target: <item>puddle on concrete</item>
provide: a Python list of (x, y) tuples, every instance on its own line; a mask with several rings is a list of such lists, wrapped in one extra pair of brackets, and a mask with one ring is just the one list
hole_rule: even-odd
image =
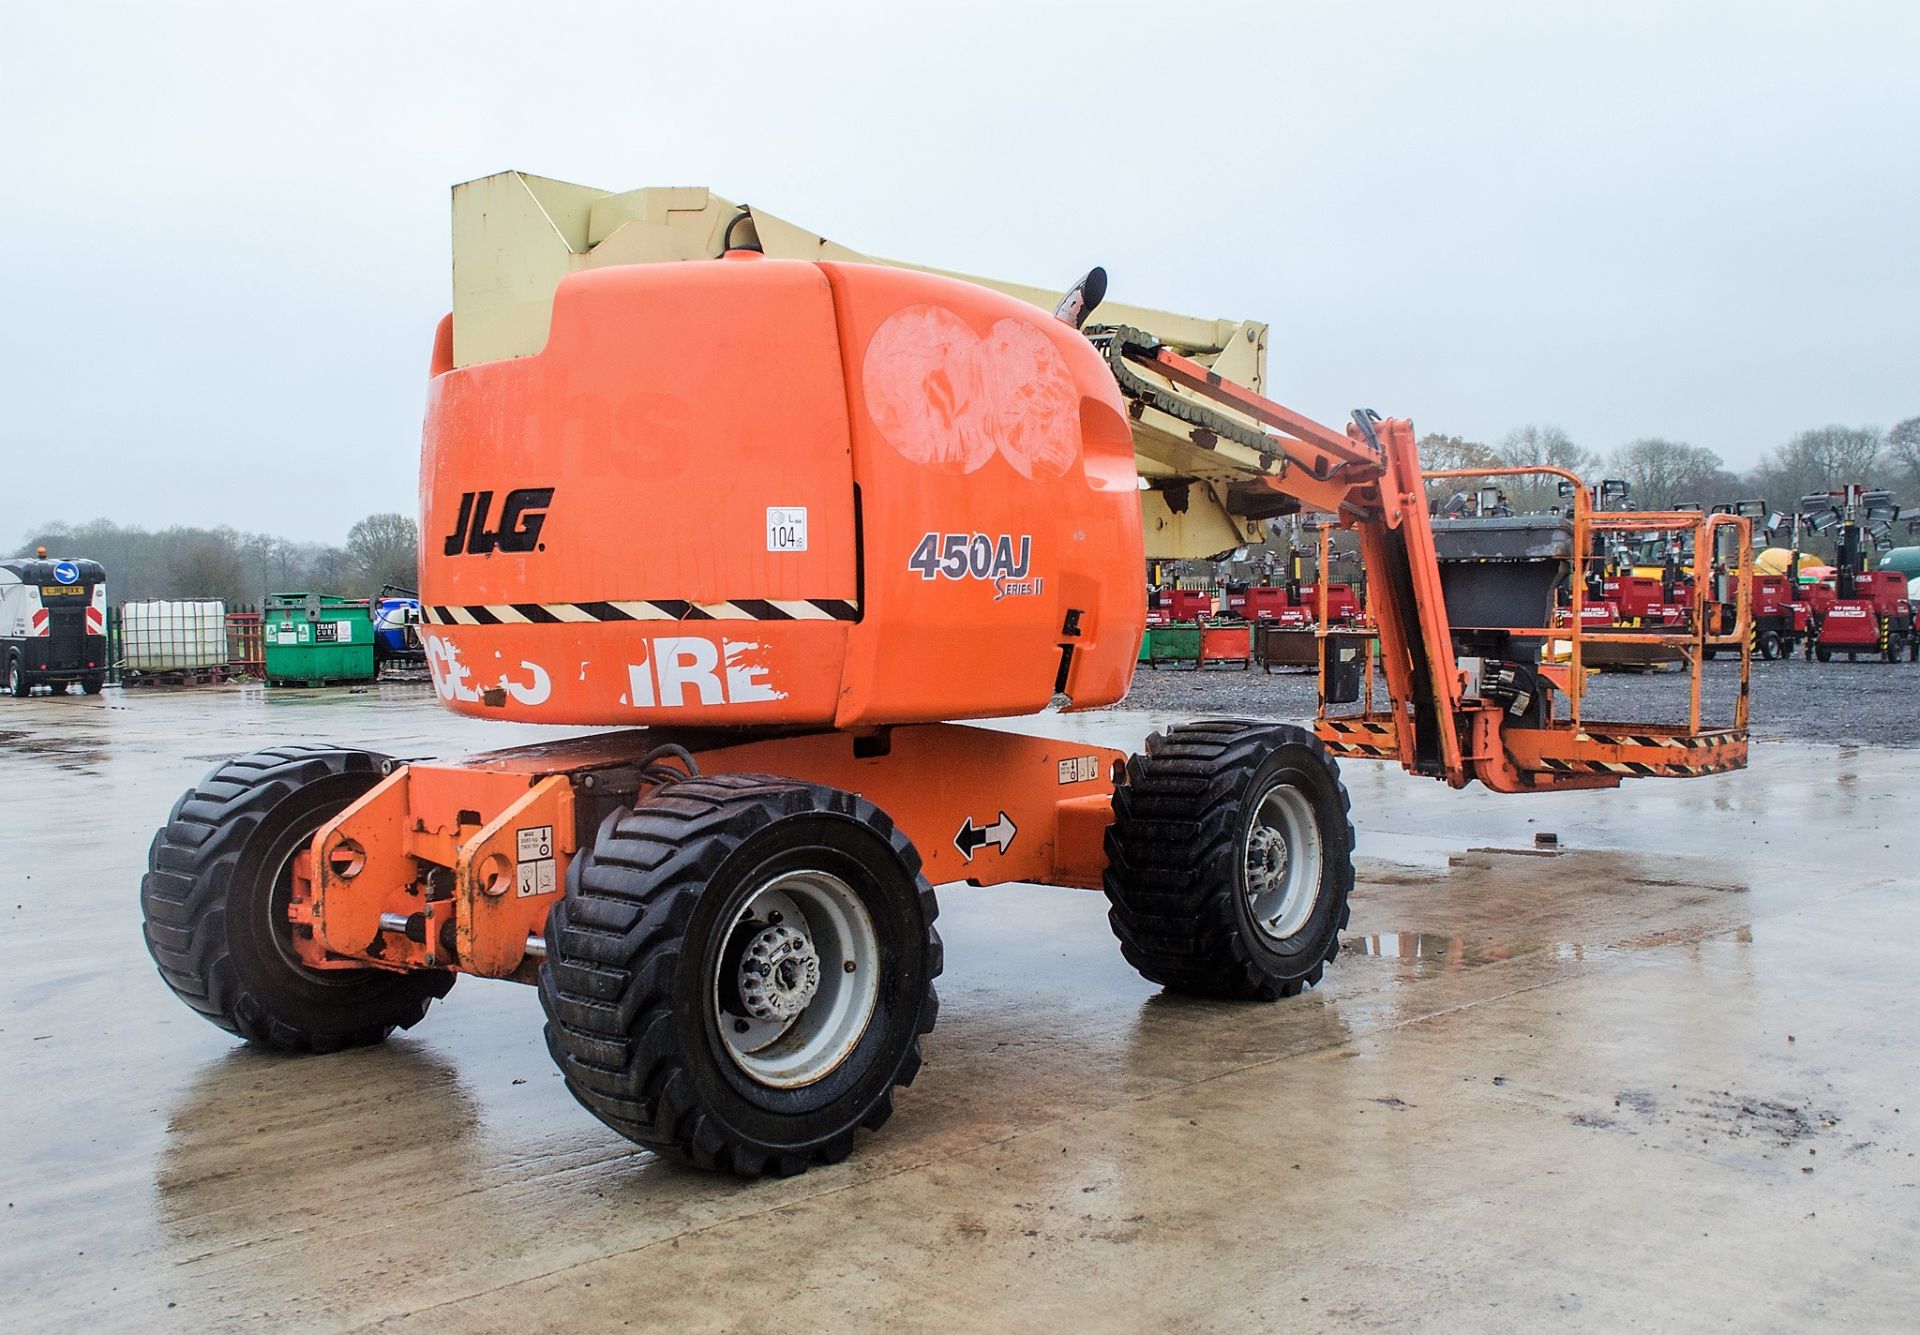
[(1392, 932), (1346, 938), (1342, 944), (1343, 950), (1356, 955), (1400, 959), (1434, 959), (1464, 957), (1466, 944), (1463, 938), (1429, 934)]
[(1520, 943), (1473, 941), (1460, 936), (1414, 932), (1387, 932), (1344, 937), (1341, 942), (1342, 962), (1351, 957), (1395, 960), (1419, 973), (1450, 972), (1545, 952), (1558, 960), (1577, 961), (1585, 958), (1591, 948), (1574, 942)]
[(1473, 942), (1458, 936), (1412, 932), (1386, 932), (1349, 937), (1342, 940), (1342, 954), (1402, 961), (1425, 970), (1444, 972), (1512, 958), (1520, 952), (1508, 944)]

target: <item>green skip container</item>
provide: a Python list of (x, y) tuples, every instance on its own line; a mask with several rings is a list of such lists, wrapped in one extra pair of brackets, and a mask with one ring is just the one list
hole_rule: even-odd
[(285, 593), (268, 596), (264, 609), (265, 669), (268, 685), (320, 686), (332, 683), (372, 681), (376, 674), (373, 623), (370, 602), (320, 594)]
[(1189, 662), (1197, 666), (1200, 658), (1201, 630), (1196, 622), (1176, 622), (1148, 628), (1146, 639), (1146, 660), (1153, 668), (1162, 663)]

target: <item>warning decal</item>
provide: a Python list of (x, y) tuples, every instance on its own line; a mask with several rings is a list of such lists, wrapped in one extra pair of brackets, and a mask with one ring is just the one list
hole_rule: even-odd
[(553, 853), (553, 830), (551, 826), (525, 827), (516, 831), (516, 894), (521, 898), (553, 893), (557, 887), (556, 868)]

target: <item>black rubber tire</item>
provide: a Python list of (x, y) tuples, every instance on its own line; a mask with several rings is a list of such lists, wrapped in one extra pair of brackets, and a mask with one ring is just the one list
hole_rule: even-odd
[(141, 894), (146, 945), (164, 981), (180, 999), (215, 1025), (263, 1047), (292, 1052), (324, 1052), (380, 1042), (395, 1028), (411, 1028), (451, 987), (456, 975), (441, 971), (406, 973), (378, 970), (309, 971), (288, 958), (288, 944), (273, 935), (286, 860), (318, 827), (377, 783), (384, 757), (369, 752), (321, 745), (285, 745), (223, 762), (180, 798), (152, 842)]
[(1765, 661), (1777, 661), (1783, 657), (1781, 637), (1777, 631), (1766, 631), (1761, 634), (1758, 641), (1759, 657)]
[[(933, 923), (938, 909), (916, 850), (882, 810), (848, 792), (771, 775), (729, 774), (680, 781), (609, 817), (570, 867), (565, 894), (550, 912), (539, 984), (549, 1049), (577, 1100), (605, 1124), (651, 1150), (682, 1154), (699, 1167), (750, 1176), (793, 1174), (847, 1157), (859, 1128), (877, 1129), (891, 1116), (893, 1087), (910, 1084), (922, 1064), (920, 1038), (934, 1027), (943, 948)], [(847, 1059), (811, 1084), (780, 1090), (753, 1078), (726, 1052), (711, 1000), (727, 932), (741, 905), (777, 872), (801, 867), (829, 869), (855, 891), (872, 918), (883, 961), (879, 994), (870, 1020)]]
[(81, 685), (84, 695), (98, 695), (104, 689), (105, 679), (102, 674), (90, 674), (82, 679)]
[(1814, 646), (1813, 651), (1814, 656), (1820, 663), (1826, 663), (1831, 661), (1833, 651), (1829, 648), (1825, 646)]
[(1712, 646), (1708, 646), (1703, 649), (1703, 656), (1706, 661), (1714, 661), (1717, 657), (1718, 653), (1718, 649)]
[[(1296, 995), (1316, 982), (1339, 951), (1339, 933), (1348, 924), (1354, 875), (1348, 798), (1333, 757), (1313, 733), (1297, 726), (1218, 719), (1181, 725), (1147, 739), (1145, 754), (1132, 755), (1113, 796), (1114, 818), (1106, 834), (1104, 889), (1110, 903), (1109, 919), (1124, 956), (1144, 977), (1173, 991), (1218, 998), (1273, 1000)], [(1308, 795), (1318, 828), (1323, 862), (1318, 897), (1306, 922), (1280, 947), (1254, 925), (1246, 894), (1244, 844), (1255, 804), (1278, 782), (1292, 783)]]
[(6, 684), (8, 692), (16, 698), (25, 698), (30, 694), (31, 688), (17, 655), (10, 655), (8, 661), (7, 680)]

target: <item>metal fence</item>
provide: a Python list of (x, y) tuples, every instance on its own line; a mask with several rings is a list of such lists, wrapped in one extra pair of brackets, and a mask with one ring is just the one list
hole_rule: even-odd
[(228, 666), (230, 675), (261, 679), (265, 678), (265, 646), (263, 617), (259, 611), (249, 607), (243, 610), (228, 612), (227, 617)]

